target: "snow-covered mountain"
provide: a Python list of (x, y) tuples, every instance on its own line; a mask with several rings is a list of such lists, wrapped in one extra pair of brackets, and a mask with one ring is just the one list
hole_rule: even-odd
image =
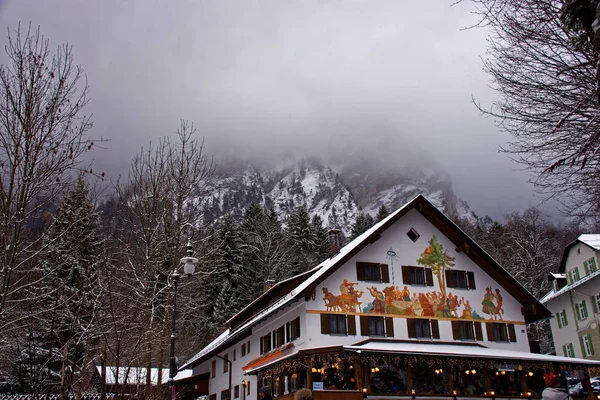
[(206, 219), (211, 220), (232, 211), (237, 217), (241, 217), (246, 207), (253, 201), (269, 206), (273, 206), (284, 224), (295, 208), (304, 204), (311, 215), (319, 215), (327, 227), (339, 227), (348, 235), (359, 213), (368, 213), (374, 216), (383, 204), (392, 212), (419, 194), (423, 194), (426, 198), (448, 215), (462, 217), (472, 221), (478, 219), (465, 201), (458, 198), (453, 193), (451, 180), (447, 174), (431, 168), (425, 170), (405, 168), (401, 170), (383, 169), (381, 163), (373, 163), (368, 160), (334, 165), (325, 164), (318, 159), (312, 158), (289, 163), (284, 166), (260, 170), (250, 162), (222, 162), (211, 198), (207, 200)]

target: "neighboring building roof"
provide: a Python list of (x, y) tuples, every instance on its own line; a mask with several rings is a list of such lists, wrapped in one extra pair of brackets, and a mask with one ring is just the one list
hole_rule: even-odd
[(594, 250), (600, 250), (600, 234), (582, 234), (575, 240), (566, 246), (563, 253), (558, 271), (560, 273), (566, 273), (566, 261), (570, 251), (572, 247), (579, 243), (582, 243)]
[(519, 302), (523, 307), (523, 312), (527, 323), (533, 322), (550, 317), (551, 313), (542, 304), (455, 224), (424, 197), (419, 195), (375, 225), (345, 246), (334, 256), (326, 260), (313, 269), (314, 273), (295, 288), (258, 314), (231, 332), (225, 332), (184, 364), (182, 368), (195, 366), (224, 346), (272, 314), (303, 297), (365, 247), (379, 239), (380, 235), (411, 210), (416, 209), (430, 222), (458, 247), (456, 251), (462, 251), (478, 265)]
[[(146, 385), (147, 372), (147, 368), (143, 367), (123, 366), (118, 368), (115, 366), (106, 366), (106, 385), (114, 385), (118, 382), (121, 385), (126, 383), (128, 385)], [(174, 378), (174, 380), (184, 379), (192, 375), (192, 369), (181, 369)], [(151, 385), (158, 385), (159, 368), (151, 368)], [(162, 368), (162, 374), (161, 383), (165, 384), (168, 382), (169, 374), (169, 368)], [(96, 365), (96, 371), (100, 376), (102, 372), (102, 366)]]
[[(582, 234), (575, 240), (566, 246), (563, 253), (559, 267), (558, 273), (551, 273), (550, 276), (555, 279), (562, 278), (566, 278), (566, 262), (571, 249), (578, 243), (582, 243), (594, 250), (600, 250), (600, 234)], [(600, 270), (586, 276), (576, 282), (565, 286), (557, 291), (551, 290), (539, 300), (543, 304), (573, 289), (594, 278), (600, 274)]]
[(566, 285), (556, 292), (552, 290), (540, 299), (540, 303), (544, 304), (553, 299), (558, 297), (567, 292), (578, 287), (583, 284), (595, 278), (600, 275), (600, 270), (587, 275), (572, 284)]

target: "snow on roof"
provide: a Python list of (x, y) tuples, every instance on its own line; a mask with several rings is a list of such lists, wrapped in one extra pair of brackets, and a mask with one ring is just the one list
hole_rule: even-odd
[[(143, 367), (123, 366), (118, 368), (115, 366), (106, 366), (106, 385), (114, 385), (118, 382), (119, 384), (136, 385), (146, 385), (147, 372), (147, 368)], [(180, 370), (175, 377), (174, 380), (186, 379), (192, 375), (192, 371), (190, 368), (185, 370)], [(158, 385), (159, 368), (151, 368), (151, 385)], [(169, 376), (169, 368), (163, 368), (162, 371), (161, 383), (167, 383)], [(102, 371), (102, 366), (98, 365), (96, 367), (97, 372), (101, 375)]]
[(183, 364), (182, 368), (186, 368), (186, 367), (210, 352), (219, 346), (227, 340), (230, 336), (230, 331), (231, 330), (227, 329), (199, 352)]
[[(577, 281), (565, 286), (559, 290), (555, 292), (551, 291), (539, 300), (543, 304), (559, 296), (572, 290), (586, 282), (595, 278), (600, 275), (600, 269), (599, 271), (593, 272)], [(566, 274), (556, 274), (559, 275), (563, 275), (559, 277), (566, 277)]]
[(474, 346), (462, 345), (408, 342), (391, 342), (368, 342), (362, 345), (348, 346), (344, 346), (345, 350), (391, 353), (398, 353), (420, 355), (457, 356), (471, 358), (480, 358), (497, 359), (504, 363), (507, 360), (523, 360), (543, 362), (563, 363), (592, 365), (600, 367), (600, 361), (594, 360), (556, 356), (542, 354), (492, 348), (488, 348), (483, 346)]
[[(416, 197), (369, 229), (345, 246), (334, 256), (324, 261), (312, 269), (316, 272), (303, 282), (299, 284), (297, 288), (288, 293), (270, 306), (249, 320), (234, 331), (231, 336), (235, 335), (235, 333), (241, 332), (259, 322), (281, 308), (294, 300), (303, 290), (307, 288), (320, 277), (327, 273), (330, 269), (351, 252), (373, 233), (406, 208), (419, 196)], [(222, 344), (230, 338), (230, 333), (228, 329), (220, 336), (185, 363), (182, 368), (189, 366), (199, 360), (215, 348)]]
[(582, 242), (591, 247), (597, 250), (600, 250), (600, 234), (583, 234), (579, 236), (577, 240)]
[(566, 274), (562, 273), (555, 273), (551, 272), (550, 275), (555, 279), (566, 279)]

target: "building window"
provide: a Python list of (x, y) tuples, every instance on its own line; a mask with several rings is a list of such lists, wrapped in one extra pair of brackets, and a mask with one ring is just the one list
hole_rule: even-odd
[(246, 346), (247, 354), (250, 354), (251, 350), (251, 343), (252, 342), (248, 341)]
[(575, 304), (576, 314), (579, 321), (584, 320), (588, 318), (588, 312), (586, 303), (585, 299), (580, 302)]
[(246, 354), (246, 344), (242, 344), (241, 347), (241, 357), (244, 357)]
[(209, 396), (209, 400), (217, 400), (217, 396), (216, 394), (212, 394)]
[(433, 274), (431, 268), (427, 268), (414, 266), (402, 266), (402, 271), (403, 283), (412, 285), (433, 286)]
[(300, 319), (298, 316), (297, 318), (286, 324), (287, 337), (286, 342), (290, 342), (299, 338), (300, 336)]
[(250, 395), (251, 393), (250, 384), (251, 386), (251, 382), (249, 379), (246, 383), (247, 391), (247, 395)]
[(438, 320), (421, 319), (409, 318), (406, 319), (407, 323), (408, 333), (409, 338), (424, 338), (431, 339), (429, 338), (440, 339), (439, 331)]
[(580, 336), (580, 342), (582, 350), (583, 356), (588, 357), (594, 355), (594, 350), (590, 334), (585, 334), (587, 335)]
[(572, 343), (569, 343), (562, 346), (563, 350), (564, 357), (575, 358), (575, 355), (573, 345)]
[(321, 314), (321, 334), (346, 335), (356, 335), (356, 324), (354, 315), (336, 314)]
[(221, 400), (230, 400), (230, 393), (229, 389), (228, 389), (221, 391)]
[(276, 348), (281, 346), (286, 343), (285, 342), (285, 327), (283, 324), (281, 327), (273, 331), (273, 348)]
[(229, 369), (228, 354), (227, 352), (223, 357), (223, 373), (227, 373)]
[(571, 284), (578, 281), (580, 278), (578, 267), (573, 268), (575, 269), (570, 270), (568, 274), (569, 282)]
[(453, 337), (454, 340), (475, 340), (477, 336), (477, 340), (482, 340), (481, 333), (481, 327), (480, 322), (477, 329), (474, 322), (470, 321), (452, 321), (452, 325)]
[(600, 308), (600, 294), (598, 294), (594, 296), (591, 296), (591, 302), (593, 307), (593, 311), (596, 315), (599, 312)]
[(272, 343), (271, 338), (271, 333), (268, 333), (260, 338), (260, 353), (261, 355), (270, 351), (271, 351), (271, 347)]
[(474, 273), (470, 271), (450, 270), (445, 270), (446, 280), (446, 284), (447, 288), (464, 289), (476, 289), (475, 282)]
[(487, 337), (488, 341), (503, 342), (516, 342), (516, 333), (515, 329), (514, 324), (488, 322), (486, 323)]
[(387, 264), (374, 263), (366, 262), (356, 262), (357, 274), (357, 280), (362, 281), (388, 283), (390, 282), (389, 277), (389, 269)]
[(420, 236), (417, 231), (413, 228), (411, 228), (407, 233), (406, 235), (414, 242), (416, 242), (419, 238)]
[(360, 316), (361, 332), (361, 336), (381, 336), (394, 337), (393, 318), (376, 316)]
[(593, 257), (583, 263), (585, 272), (586, 274), (587, 275), (591, 273), (597, 272), (598, 269), (597, 266), (595, 257)]
[(213, 379), (216, 375), (216, 360), (212, 360), (211, 367), (211, 376)]
[(558, 327), (561, 328), (568, 325), (568, 321), (566, 313), (566, 310), (563, 309), (563, 310), (557, 313), (557, 317)]
[(239, 398), (240, 396), (240, 387), (239, 385), (235, 385), (234, 388), (234, 398)]

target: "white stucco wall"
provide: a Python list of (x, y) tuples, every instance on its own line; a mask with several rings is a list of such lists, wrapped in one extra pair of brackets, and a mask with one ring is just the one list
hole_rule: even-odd
[[(567, 257), (565, 265), (565, 272), (568, 273), (576, 267), (579, 269), (580, 281), (586, 281), (575, 285), (569, 285), (569, 289), (546, 303), (547, 308), (552, 312), (554, 317), (550, 322), (554, 344), (557, 355), (564, 355), (562, 346), (572, 343), (575, 357), (584, 358), (579, 339), (583, 331), (587, 332), (591, 329), (598, 330), (600, 314), (594, 312), (592, 296), (600, 294), (600, 273), (596, 272), (594, 277), (586, 277), (583, 262), (596, 256), (596, 263), (600, 266), (599, 260), (593, 249), (582, 243), (578, 243), (571, 248)], [(575, 303), (580, 303), (585, 300), (588, 313), (588, 317), (578, 321), (576, 314)], [(567, 318), (567, 325), (559, 327), (556, 314), (565, 310)]]
[[(394, 225), (384, 232), (379, 240), (369, 245), (330, 276), (316, 289), (316, 300), (307, 302), (309, 339), (312, 346), (343, 344), (352, 344), (369, 338), (360, 335), (359, 317), (356, 318), (357, 336), (322, 335), (320, 329), (320, 315), (309, 311), (326, 312), (322, 288), (326, 288), (335, 295), (340, 295), (340, 285), (344, 279), (359, 283), (354, 286), (355, 290), (364, 292), (360, 299), (363, 307), (373, 299), (367, 288), (375, 286), (380, 291), (389, 286), (398, 286), (401, 291), (403, 287), (401, 265), (418, 266), (417, 260), (428, 245), (433, 234), (451, 257), (455, 257), (455, 265), (452, 269), (475, 272), (476, 290), (448, 288), (447, 292), (469, 301), (473, 310), (486, 319), (480, 322), (490, 321), (490, 315), (483, 314), (481, 304), (486, 287), (492, 287), (493, 292), (499, 288), (503, 299), (504, 313), (500, 315), (504, 321), (514, 323), (517, 343), (487, 341), (485, 324), (482, 325), (485, 346), (529, 352), (529, 346), (520, 303), (515, 300), (506, 290), (498, 285), (489, 275), (473, 262), (463, 253), (456, 253), (454, 244), (416, 210), (411, 210)], [(357, 280), (356, 261), (384, 263), (389, 265), (390, 273), (390, 283), (361, 282)], [(397, 316), (394, 320), (395, 339), (408, 339), (408, 335), (405, 316)], [(440, 341), (453, 341), (451, 321), (439, 320)], [(440, 291), (437, 276), (433, 275), (433, 287), (407, 285), (411, 292), (419, 292)], [(414, 243), (406, 234), (413, 227), (421, 236)], [(398, 257), (393, 260), (387, 255), (391, 247)], [(460, 317), (464, 303), (457, 310)], [(495, 322), (501, 322), (499, 318)]]

